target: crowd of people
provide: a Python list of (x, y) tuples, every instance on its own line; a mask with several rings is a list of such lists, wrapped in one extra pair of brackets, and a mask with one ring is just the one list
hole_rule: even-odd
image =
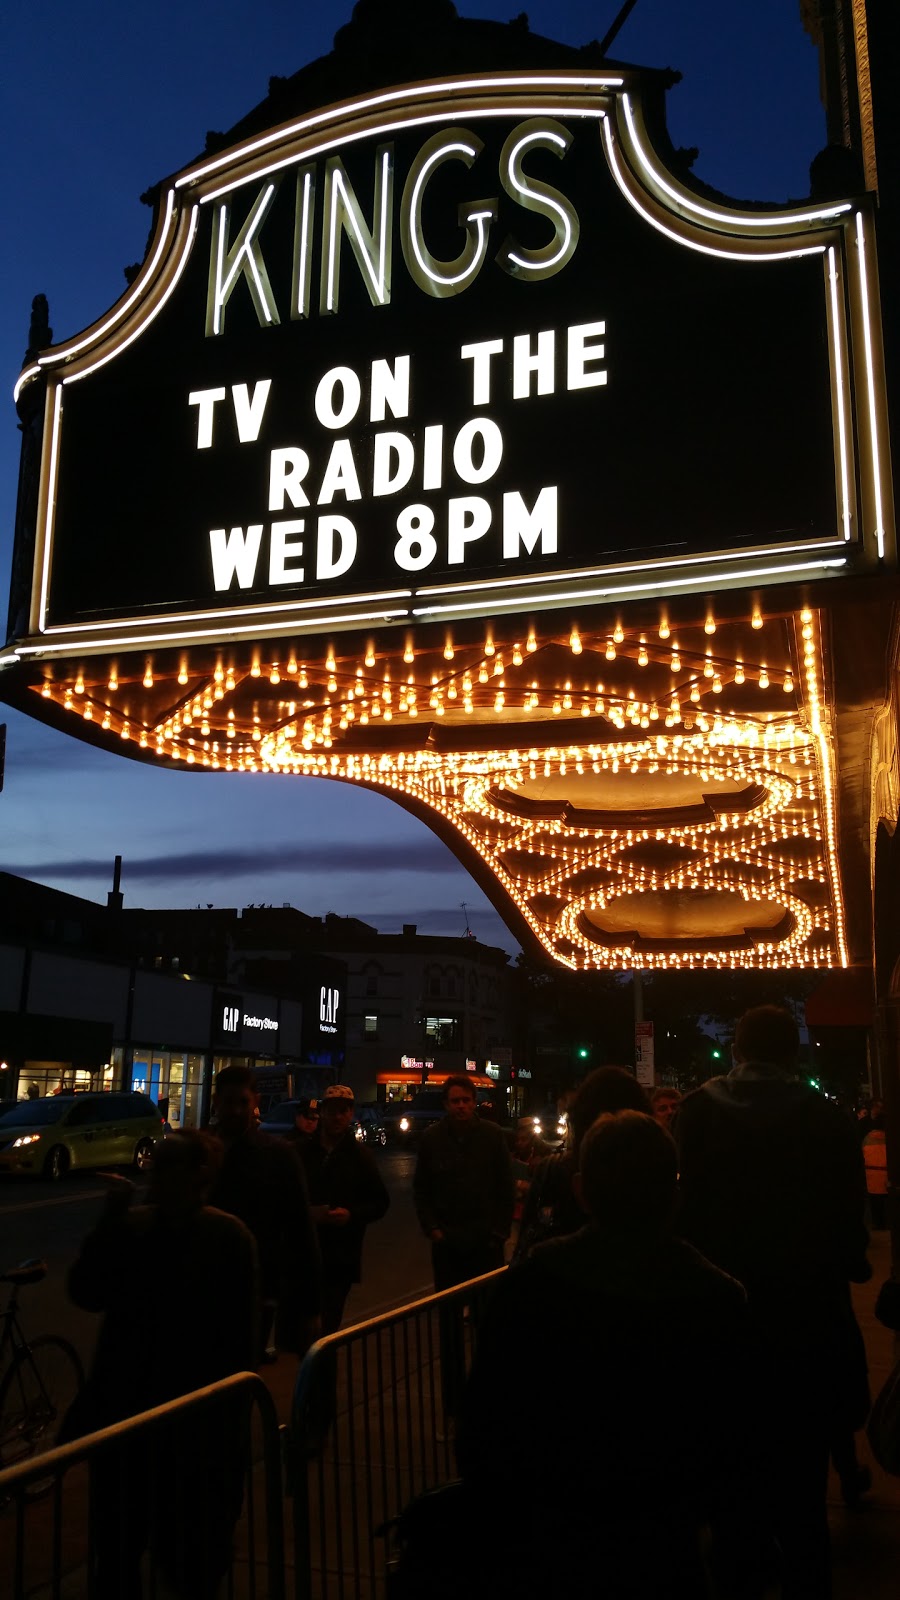
[[(493, 1288), (467, 1376), (463, 1352), (441, 1325), (443, 1436), (454, 1435), (459, 1473), (474, 1508), (491, 1485), (490, 1538), (481, 1537), (469, 1587), (477, 1594), (701, 1600), (701, 1596), (826, 1600), (831, 1591), (825, 1480), (832, 1457), (851, 1505), (867, 1485), (853, 1446), (869, 1407), (865, 1352), (850, 1300), (850, 1283), (867, 1278), (867, 1195), (880, 1192), (884, 1138), (880, 1107), (860, 1130), (797, 1073), (798, 1035), (791, 1013), (769, 1005), (746, 1013), (735, 1031), (732, 1070), (685, 1097), (661, 1087), (650, 1097), (625, 1068), (601, 1067), (585, 1078), (568, 1109), (568, 1147), (551, 1152), (526, 1118), (510, 1134), (477, 1114), (475, 1089), (464, 1076), (447, 1080), (443, 1116), (420, 1139), (413, 1184), (416, 1214), (431, 1247), (435, 1289), (447, 1288), (512, 1263)], [(215, 1133), (181, 1133), (158, 1146), (147, 1203), (137, 1206), (128, 1180), (111, 1178), (107, 1207), (70, 1273), (71, 1298), (104, 1318), (89, 1379), (67, 1430), (84, 1433), (271, 1358), (278, 1349), (302, 1354), (318, 1335), (340, 1327), (350, 1286), (359, 1281), (365, 1229), (388, 1211), (389, 1195), (372, 1154), (353, 1136), (353, 1091), (333, 1083), (318, 1104), (303, 1103), (287, 1141), (259, 1131), (252, 1073), (230, 1066), (215, 1081)], [(171, 1587), (177, 1594), (212, 1595), (225, 1567), (241, 1487), (221, 1464), (210, 1527), (218, 1556)], [(154, 1532), (137, 1510), (116, 1536), (136, 1563)], [(559, 1386), (560, 1404), (536, 1407), (527, 1400), (539, 1373)], [(104, 1575), (101, 1553), (97, 1595), (115, 1594), (117, 1579)]]

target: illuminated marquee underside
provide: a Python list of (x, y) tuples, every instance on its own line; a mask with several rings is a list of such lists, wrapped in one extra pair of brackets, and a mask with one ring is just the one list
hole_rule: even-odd
[(59, 706), (142, 758), (195, 769), (318, 776), (352, 782), (386, 793), (428, 821), (456, 849), (522, 937), (570, 967), (825, 967), (847, 962), (834, 818), (834, 764), (826, 710), (820, 617), (809, 610), (764, 618), (757, 608), (745, 619), (696, 618), (686, 626), (662, 615), (654, 628), (638, 630), (607, 614), (563, 634), (493, 625), (477, 642), (405, 640), (402, 656), (394, 635), (327, 644), (314, 660), (289, 647), (259, 646), (243, 660), (235, 650), (149, 658), (87, 658), (73, 675), (45, 665), (31, 685), (47, 712)]

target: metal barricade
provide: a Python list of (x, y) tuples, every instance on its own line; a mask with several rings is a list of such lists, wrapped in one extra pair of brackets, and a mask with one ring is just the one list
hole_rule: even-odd
[(285, 1600), (285, 1569), (281, 1440), (272, 1397), (256, 1373), (237, 1375), (0, 1471), (0, 1592), (6, 1600), (112, 1600), (219, 1600)]
[(387, 1542), (377, 1531), (398, 1514), (414, 1496), (455, 1476), (452, 1430), (460, 1390), (470, 1362), (479, 1315), (493, 1283), (504, 1268), (328, 1336), (310, 1348), (297, 1374), (289, 1441), (289, 1477), (293, 1503), (296, 1600), (371, 1600), (384, 1595)]

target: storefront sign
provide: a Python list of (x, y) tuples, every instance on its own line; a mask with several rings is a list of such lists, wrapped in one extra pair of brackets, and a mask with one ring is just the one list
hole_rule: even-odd
[(272, 1053), (276, 1049), (279, 1025), (276, 1002), (257, 995), (247, 996), (217, 991), (214, 1003), (213, 1039), (218, 1046), (240, 1051)]
[[(42, 357), (21, 381), (46, 373), (51, 387), (31, 632), (86, 628), (82, 638), (134, 642), (348, 627), (367, 621), (427, 620), (694, 587), (712, 572), (741, 583), (838, 570), (861, 540), (850, 394), (870, 394), (872, 340), (849, 351), (850, 297), (865, 324), (870, 299), (858, 265), (867, 223), (848, 203), (763, 214), (700, 201), (660, 166), (641, 120), (638, 77), (533, 73), (385, 92), (361, 104), (310, 116), (188, 170), (163, 189), (155, 242), (132, 291), (92, 332)], [(875, 410), (861, 428), (863, 467), (877, 471)], [(875, 559), (884, 545), (875, 515), (862, 554)], [(648, 470), (634, 472), (637, 439)]]
[(400, 1064), (401, 1070), (420, 1073), (424, 1072), (429, 1073), (434, 1070), (434, 1064), (433, 1060), (421, 1060), (404, 1055), (401, 1058)]
[(319, 990), (319, 1026), (322, 1033), (336, 1035), (338, 1031), (337, 1021), (340, 1004), (340, 993), (338, 989), (324, 984)]

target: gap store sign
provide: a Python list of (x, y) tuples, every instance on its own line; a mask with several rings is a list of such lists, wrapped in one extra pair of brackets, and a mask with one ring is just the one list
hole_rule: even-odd
[(18, 386), (49, 380), (29, 633), (59, 647), (164, 643), (443, 619), (735, 584), (804, 579), (878, 563), (889, 539), (873, 238), (866, 202), (808, 204), (785, 211), (739, 210), (687, 188), (660, 161), (641, 112), (641, 74), (496, 74), (399, 88), (305, 116), (190, 168), (162, 187), (150, 253), (129, 293), (94, 328), (38, 358)]

